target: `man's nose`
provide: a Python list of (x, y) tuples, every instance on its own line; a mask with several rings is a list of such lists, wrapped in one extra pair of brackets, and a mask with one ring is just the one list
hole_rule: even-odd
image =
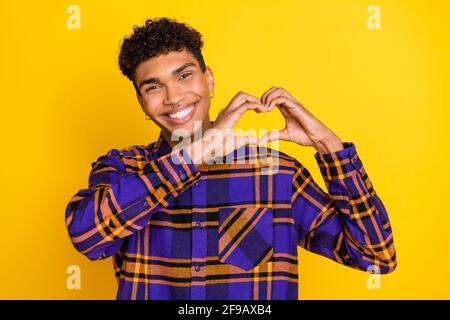
[(184, 92), (179, 88), (175, 85), (169, 87), (168, 85), (166, 88), (166, 95), (164, 100), (164, 104), (167, 105), (173, 105), (175, 106), (182, 102), (184, 98)]

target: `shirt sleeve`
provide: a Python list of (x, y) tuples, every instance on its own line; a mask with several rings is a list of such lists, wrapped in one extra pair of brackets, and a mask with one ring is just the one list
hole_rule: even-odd
[(67, 227), (72, 242), (76, 249), (92, 260), (103, 259), (112, 255), (120, 248), (124, 238), (140, 230), (148, 224), (152, 214), (162, 207), (166, 206), (200, 177), (200, 173), (189, 157), (188, 153), (181, 149), (147, 162), (143, 168), (135, 173), (126, 172), (122, 154), (118, 149), (113, 149), (91, 164), (92, 168), (89, 177), (89, 187), (77, 192), (68, 203), (65, 214)]
[(344, 265), (361, 270), (382, 273), (391, 273), (396, 267), (397, 263), (392, 231), (387, 212), (383, 204), (377, 195), (358, 155), (353, 143), (345, 142), (344, 149), (337, 152), (320, 155), (316, 152), (315, 157), (329, 193), (324, 192), (315, 182), (307, 169), (297, 162), (293, 180), (293, 187), (291, 200), (292, 210), (298, 233), (298, 244), (305, 249), (333, 260)]

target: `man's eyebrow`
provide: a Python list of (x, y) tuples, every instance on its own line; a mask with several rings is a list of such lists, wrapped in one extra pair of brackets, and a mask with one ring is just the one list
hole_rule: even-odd
[[(140, 82), (138, 88), (140, 89), (143, 85), (153, 83), (159, 83), (161, 79), (154, 77), (151, 78), (145, 79)], [(191, 66), (195, 66), (195, 64), (191, 62), (187, 62), (189, 63), (186, 63), (180, 67), (176, 69), (171, 72), (172, 75), (175, 75), (181, 72), (185, 69)]]

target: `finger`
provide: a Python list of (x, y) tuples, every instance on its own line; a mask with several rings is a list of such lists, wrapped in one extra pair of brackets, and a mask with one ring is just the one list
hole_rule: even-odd
[(271, 141), (279, 140), (283, 140), (290, 141), (289, 137), (286, 130), (284, 129), (282, 130), (274, 130), (270, 131), (260, 138), (258, 142), (259, 145), (263, 145)]
[(231, 115), (239, 114), (239, 116), (246, 112), (246, 111), (251, 110), (260, 111), (258, 112), (266, 111), (266, 109), (263, 105), (259, 103), (246, 102), (233, 109), (229, 109), (224, 111), (224, 116), (227, 117)]
[(278, 97), (283, 96), (290, 100), (294, 103), (299, 104), (297, 100), (294, 98), (284, 89), (280, 87), (268, 94), (266, 97), (265, 105), (269, 106), (272, 100)]
[(282, 96), (285, 96), (282, 91), (281, 88), (277, 88), (277, 89), (271, 92), (266, 96), (265, 104), (269, 110), (271, 106), (273, 107), (273, 105), (271, 105), (271, 102), (272, 100)]
[(216, 123), (214, 127), (222, 130), (231, 129), (239, 120), (245, 112), (249, 110), (253, 110), (262, 112), (266, 110), (264, 106), (259, 103), (254, 103), (246, 102), (235, 109), (227, 110), (223, 113), (221, 121)]
[(278, 105), (286, 105), (289, 107), (295, 107), (296, 105), (294, 101), (285, 96), (279, 96), (271, 99), (270, 100), (268, 103), (268, 107), (267, 109), (268, 111), (272, 111), (275, 106)]
[(262, 104), (267, 105), (266, 100), (267, 100), (267, 96), (274, 91), (278, 89), (278, 87), (273, 86), (265, 92), (261, 97), (261, 102)]
[(277, 89), (273, 90), (266, 95), (264, 103), (267, 107), (269, 107), (270, 101), (275, 98), (281, 96), (281, 94), (279, 88), (275, 88)]
[[(257, 104), (263, 106), (260, 101), (260, 100), (256, 98), (256, 97), (242, 91), (240, 91), (234, 96), (228, 105), (219, 112), (219, 115), (228, 114), (228, 112), (232, 111), (242, 106), (243, 104), (248, 103), (252, 103)], [(259, 113), (265, 111), (265, 109), (261, 108), (262, 109), (254, 110)]]
[[(272, 110), (276, 106), (280, 107), (282, 105), (289, 107), (287, 108), (279, 108), (280, 111), (285, 118), (288, 116), (295, 118), (300, 123), (314, 123), (321, 122), (317, 118), (302, 105), (298, 101), (294, 101), (285, 96), (281, 96), (272, 100), (269, 105), (268, 112)], [(288, 109), (291, 111), (286, 111)]]
[(248, 102), (252, 103), (261, 104), (260, 100), (254, 96), (242, 91), (239, 92), (239, 93), (235, 95), (235, 96), (230, 103), (229, 108), (230, 109), (235, 109), (242, 105), (243, 104)]
[(279, 92), (280, 90), (281, 94), (286, 96), (290, 99), (295, 101), (296, 100), (288, 91), (281, 87), (279, 87)]
[(259, 103), (256, 103), (246, 102), (234, 110), (232, 111), (235, 112), (236, 112), (242, 115), (244, 113), (249, 110), (254, 110), (258, 112), (266, 112), (267, 110), (263, 105), (258, 102)]

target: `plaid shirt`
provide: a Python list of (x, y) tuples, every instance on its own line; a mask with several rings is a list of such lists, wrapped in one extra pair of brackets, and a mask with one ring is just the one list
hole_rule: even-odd
[(344, 143), (344, 149), (338, 152), (315, 156), (329, 193), (324, 192), (314, 181), (305, 167), (295, 159), (274, 149), (245, 146), (231, 154), (236, 161), (242, 155), (247, 159), (261, 159), (263, 153), (269, 160), (277, 153), (277, 168), (269, 161), (256, 161), (238, 164), (227, 163), (196, 166), (182, 162), (183, 150), (173, 150), (160, 134), (158, 141), (145, 146), (133, 146), (121, 150), (113, 149), (93, 162), (88, 188), (80, 190), (70, 201), (66, 210), (66, 225), (75, 248), (92, 260), (102, 259), (113, 256), (113, 263), (118, 283), (117, 299), (298, 299), (298, 268), (297, 245), (345, 265), (360, 270), (390, 273), (397, 265), (392, 232), (386, 210), (375, 192), (352, 143)]

